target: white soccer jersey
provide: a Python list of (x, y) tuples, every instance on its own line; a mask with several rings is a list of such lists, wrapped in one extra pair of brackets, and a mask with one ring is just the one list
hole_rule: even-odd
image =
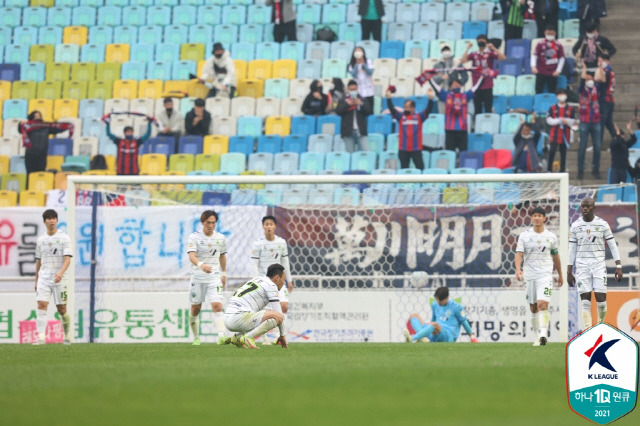
[(206, 236), (201, 230), (193, 233), (189, 236), (188, 243), (187, 253), (191, 252), (195, 252), (197, 259), (205, 264), (212, 266), (212, 273), (209, 274), (201, 270), (198, 266), (191, 263), (190, 269), (191, 275), (192, 282), (210, 282), (220, 277), (221, 273), (220, 264), (220, 255), (227, 253), (225, 236), (215, 231), (210, 236)]
[(604, 267), (606, 254), (605, 247), (605, 242), (608, 244), (613, 256), (614, 260), (618, 261), (620, 259), (616, 244), (611, 230), (607, 222), (595, 215), (591, 222), (585, 222), (582, 217), (575, 221), (571, 226), (569, 236), (569, 257), (568, 264), (577, 267)]
[(279, 304), (278, 291), (277, 287), (267, 276), (258, 276), (247, 282), (236, 291), (230, 300), (225, 311), (226, 314), (233, 314), (247, 312), (258, 312), (264, 309), (271, 303)]
[(541, 233), (536, 232), (531, 228), (521, 233), (518, 239), (516, 252), (522, 252), (524, 255), (523, 272), (525, 280), (545, 276), (551, 276), (553, 271), (553, 264), (552, 255), (558, 254), (558, 238), (554, 233), (546, 229)]
[(257, 273), (261, 275), (265, 275), (269, 266), (275, 263), (281, 263), (285, 268), (286, 279), (290, 280), (289, 261), (287, 245), (286, 241), (282, 238), (277, 236), (271, 241), (268, 240), (263, 236), (253, 244), (251, 255), (252, 260), (258, 264), (258, 269)]
[(39, 237), (36, 245), (35, 258), (41, 260), (41, 267), (39, 271), (39, 276), (43, 279), (52, 279), (55, 274), (61, 269), (64, 261), (64, 256), (73, 256), (73, 251), (71, 245), (70, 237), (64, 231), (59, 230), (53, 235), (46, 234)]

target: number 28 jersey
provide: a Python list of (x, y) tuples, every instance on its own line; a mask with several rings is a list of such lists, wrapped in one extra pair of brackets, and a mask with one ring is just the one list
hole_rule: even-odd
[(279, 303), (278, 290), (277, 286), (266, 276), (260, 276), (252, 279), (240, 287), (234, 294), (230, 300), (225, 310), (225, 314), (231, 314), (249, 312), (258, 312), (264, 309), (270, 303)]

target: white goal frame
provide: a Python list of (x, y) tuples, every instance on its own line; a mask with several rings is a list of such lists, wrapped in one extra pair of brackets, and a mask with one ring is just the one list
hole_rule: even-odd
[[(427, 183), (433, 184), (444, 183), (480, 183), (557, 182), (559, 186), (559, 251), (562, 267), (566, 269), (568, 254), (569, 212), (569, 175), (565, 173), (547, 173), (543, 174), (494, 174), (394, 175), (385, 174), (375, 175), (255, 175), (231, 176), (227, 175), (191, 176), (115, 176), (93, 175), (69, 175), (67, 182), (67, 190), (69, 194), (75, 194), (77, 185), (109, 185), (179, 184), (277, 184), (298, 183), (321, 184), (364, 184)], [(560, 309), (560, 334), (562, 341), (568, 341), (568, 323), (569, 299), (568, 284), (558, 288)], [(76, 241), (76, 196), (67, 196), (67, 232), (72, 242)], [(68, 295), (69, 311), (73, 313), (75, 308), (75, 286), (70, 284)], [(75, 256), (71, 262), (69, 282), (75, 284)], [(525, 200), (512, 200), (519, 203)]]

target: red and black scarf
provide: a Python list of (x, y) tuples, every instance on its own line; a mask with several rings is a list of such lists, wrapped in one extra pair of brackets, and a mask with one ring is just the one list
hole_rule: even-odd
[(51, 123), (45, 122), (38, 120), (31, 120), (26, 122), (21, 125), (21, 132), (23, 140), (23, 146), (28, 149), (33, 147), (29, 137), (29, 132), (40, 129), (44, 128), (57, 129), (65, 131), (68, 130), (69, 132), (69, 137), (73, 137), (73, 133), (74, 125), (71, 123)]

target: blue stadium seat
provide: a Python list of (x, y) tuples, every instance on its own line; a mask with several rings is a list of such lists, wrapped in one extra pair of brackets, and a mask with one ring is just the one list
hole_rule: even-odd
[(325, 169), (337, 171), (343, 173), (350, 170), (350, 159), (351, 161), (350, 153), (346, 152), (337, 151), (333, 151), (326, 154), (325, 159)]
[(300, 154), (306, 151), (307, 139), (308, 139), (306, 135), (302, 135), (290, 134), (292, 135), (285, 136), (283, 140), (283, 152), (294, 152)]
[(337, 115), (331, 114), (317, 116), (316, 132), (322, 134), (334, 135), (335, 134), (340, 134), (341, 122), (341, 117)]
[(130, 49), (130, 61), (142, 62), (146, 63), (154, 61), (155, 57), (153, 49), (151, 45), (142, 43), (138, 43), (132, 45)]
[(238, 42), (236, 43), (232, 43), (230, 47), (231, 55), (234, 60), (239, 60), (250, 61), (256, 59), (255, 54), (255, 44), (248, 42)]
[(38, 31), (36, 27), (30, 27), (20, 26), (13, 29), (13, 43), (17, 44), (28, 45), (37, 44), (38, 36)]
[(313, 116), (303, 115), (301, 116), (295, 116), (291, 118), (291, 134), (302, 135), (308, 136), (316, 133), (316, 118)]
[(172, 23), (175, 25), (191, 25), (196, 24), (197, 18), (196, 16), (197, 12), (197, 8), (193, 6), (189, 5), (181, 5), (173, 7), (173, 16)]
[(367, 117), (367, 131), (373, 133), (380, 133), (386, 135), (392, 133), (392, 119), (391, 115), (386, 114), (382, 115), (371, 115)]
[[(213, 27), (210, 25), (198, 25), (191, 25), (189, 28), (189, 43), (201, 43), (205, 45), (211, 41), (213, 37)], [(206, 52), (207, 54), (210, 52)]]
[(273, 159), (274, 155), (270, 153), (251, 153), (248, 157), (248, 170), (253, 171), (261, 171), (268, 175), (272, 171), (273, 167)]
[(133, 44), (137, 43), (138, 39), (138, 28), (134, 26), (118, 26), (114, 28), (114, 35), (113, 37), (114, 43)]
[(370, 187), (364, 189), (362, 193), (362, 204), (371, 206), (387, 204), (389, 199), (389, 192), (387, 188), (383, 187), (382, 188), (376, 187)]
[(186, 135), (180, 137), (178, 144), (178, 153), (183, 154), (190, 154), (195, 155), (203, 153), (203, 139), (201, 136), (193, 135)]
[(306, 59), (311, 59), (324, 60), (329, 59), (330, 53), (330, 43), (325, 41), (314, 41), (306, 44)]
[(297, 23), (306, 24), (319, 24), (322, 16), (321, 11), (321, 6), (318, 4), (298, 4), (296, 17), (297, 19)]
[(23, 80), (29, 80), (37, 82), (44, 81), (45, 79), (45, 64), (40, 62), (28, 62), (22, 64), (20, 72), (21, 78)]
[(623, 187), (612, 187), (607, 185), (603, 185), (598, 188), (597, 193), (597, 203), (608, 202), (618, 202), (623, 201)]
[(121, 8), (116, 6), (104, 6), (97, 8), (97, 24), (99, 25), (116, 26), (121, 25)]
[(322, 24), (339, 24), (344, 22), (347, 13), (346, 6), (347, 5), (331, 3), (323, 5), (322, 10)]
[(262, 25), (258, 24), (251, 24), (247, 25), (241, 25), (239, 32), (239, 37), (238, 41), (246, 43), (256, 44), (262, 42), (264, 39), (264, 29)]
[(623, 201), (625, 202), (629, 202), (636, 203), (637, 201), (637, 189), (636, 185), (628, 185), (623, 187)]
[[(155, 61), (171, 62), (178, 61), (180, 56), (180, 45), (176, 44), (168, 43), (161, 43), (155, 45)], [(170, 76), (164, 79), (170, 79)]]
[(241, 153), (248, 156), (253, 153), (254, 137), (245, 135), (243, 136), (232, 136), (229, 140), (229, 152), (237, 153)]
[(124, 79), (138, 80), (142, 80), (146, 78), (146, 62), (126, 62), (122, 64), (121, 71), (121, 78)]
[(305, 152), (300, 155), (300, 167), (299, 165), (301, 171), (310, 171), (316, 173), (318, 173), (325, 169), (325, 154), (321, 152)]
[(155, 61), (153, 62), (149, 62), (147, 66), (147, 79), (167, 80), (171, 80), (171, 69), (172, 61)]
[(146, 25), (160, 25), (165, 26), (171, 24), (171, 8), (167, 6), (152, 6), (147, 8), (147, 14)]
[(171, 43), (179, 45), (183, 44), (188, 42), (188, 27), (184, 25), (171, 25), (164, 27), (163, 36), (165, 43)]
[(476, 170), (477, 175), (478, 174), (500, 174), (503, 172), (502, 169), (497, 168), (493, 167), (483, 167)]
[(50, 26), (65, 27), (71, 25), (71, 21), (72, 9), (68, 7), (55, 7), (47, 9), (47, 25)]
[(24, 99), (8, 99), (3, 102), (2, 107), (2, 116), (4, 120), (13, 119), (26, 119), (28, 112), (28, 101)]
[(403, 41), (396, 41), (390, 40), (388, 41), (382, 41), (380, 48), (380, 58), (388, 58), (399, 59), (403, 58), (404, 52), (404, 45)]
[(353, 41), (335, 41), (331, 43), (330, 50), (330, 55), (332, 59), (338, 59), (346, 61), (350, 61), (355, 44)]
[(499, 20), (493, 20), (489, 22), (487, 35), (489, 38), (493, 38), (504, 39), (504, 20), (503, 22), (500, 18)]
[[(238, 26), (224, 24), (226, 25), (218, 25), (214, 27), (214, 39), (218, 42), (222, 43), (223, 45), (228, 46), (234, 42), (238, 41)], [(241, 41), (247, 41), (246, 39)], [(240, 27), (245, 27), (244, 25)]]
[(148, 140), (144, 145), (143, 152), (148, 153), (159, 154), (163, 154), (167, 156), (167, 159), (170, 155), (175, 154), (175, 139), (172, 137), (155, 137)]
[(534, 111), (539, 115), (546, 115), (552, 105), (556, 104), (557, 100), (555, 94), (549, 93), (543, 93), (535, 95), (534, 100)]
[(494, 134), (493, 137), (492, 149), (506, 149), (512, 152), (515, 148), (513, 140), (513, 134)]
[(448, 3), (445, 8), (446, 16), (446, 20), (457, 21), (464, 22), (469, 20), (470, 10), (470, 5), (467, 3)]
[[(468, 137), (468, 144), (467, 151), (475, 151), (484, 152), (492, 148), (492, 134), (488, 133), (471, 133)], [(498, 121), (499, 123), (499, 116)]]
[(365, 40), (355, 44), (359, 47), (362, 47), (365, 51), (367, 58), (373, 60), (379, 58), (380, 43), (375, 40)]
[(456, 155), (455, 151), (443, 150), (439, 150), (431, 152), (430, 168), (437, 168), (444, 169), (449, 171), (455, 168), (456, 162)]
[(474, 128), (476, 133), (486, 133), (491, 134), (498, 133), (500, 128), (500, 115), (496, 114), (477, 114), (475, 118), (475, 124)]
[(258, 137), (257, 150), (258, 153), (270, 153), (275, 154), (282, 151), (282, 137), (278, 135), (261, 135)]
[(423, 123), (423, 134), (443, 135), (445, 132), (445, 118), (444, 114), (432, 113)]
[(29, 61), (29, 55), (30, 51), (29, 46), (25, 45), (12, 44), (5, 46), (4, 59), (4, 63), (13, 63), (17, 64), (24, 63)]
[(0, 26), (13, 27), (20, 26), (22, 21), (21, 16), (21, 8), (17, 7), (2, 7), (0, 10)]
[(197, 16), (197, 24), (202, 25), (215, 25), (221, 23), (221, 7), (217, 5), (203, 5), (198, 7)]
[(322, 64), (321, 60), (315, 59), (306, 59), (298, 61), (297, 66), (297, 77), (302, 78), (317, 79), (321, 77), (321, 68)]
[(287, 152), (277, 153), (274, 157), (274, 170), (276, 171), (289, 173), (295, 170), (299, 170), (299, 157), (300, 153), (291, 151), (285, 151)]
[(222, 23), (230, 25), (242, 25), (246, 23), (246, 8), (243, 6), (230, 4), (232, 5), (228, 5), (222, 6)]
[[(524, 114), (512, 113), (507, 114), (502, 114), (500, 121), (500, 134), (514, 134), (520, 126), (522, 121), (526, 118)], [(497, 131), (493, 133), (498, 133)]]
[(393, 151), (387, 150), (380, 153), (379, 158), (379, 163), (378, 167), (385, 169), (397, 170), (399, 166), (399, 161), (398, 157), (397, 150)]
[(236, 189), (231, 192), (230, 203), (232, 205), (255, 205), (257, 196), (256, 191), (251, 189)]
[(454, 41), (462, 38), (462, 23), (457, 21), (446, 21), (438, 23), (438, 38), (443, 39), (454, 40)]
[(487, 35), (487, 23), (482, 21), (469, 21), (463, 23), (463, 30), (462, 37), (466, 39), (474, 39), (481, 35)]
[(202, 204), (206, 206), (221, 206), (228, 205), (230, 201), (230, 194), (226, 192), (214, 191), (208, 191), (203, 193), (203, 199)]
[(354, 23), (344, 22), (339, 25), (338, 36), (339, 40), (351, 41), (356, 42), (362, 40), (361, 25)]
[(21, 68), (20, 64), (0, 64), (0, 80), (9, 81), (11, 82), (17, 80), (21, 80), (21, 74), (20, 70)]
[(49, 140), (47, 155), (56, 155), (67, 156), (73, 154), (73, 139), (69, 138), (55, 138)]
[(498, 75), (494, 80), (494, 95), (514, 96), (516, 92), (516, 78), (511, 75)]
[(261, 42), (256, 46), (256, 50), (255, 59), (264, 59), (273, 61), (279, 59), (280, 59), (280, 44), (273, 42)]
[[(253, 138), (260, 136), (262, 133), (262, 118), (255, 116), (242, 116), (237, 119), (237, 135), (242, 136), (250, 136)], [(253, 152), (253, 139), (251, 145), (251, 152)]]
[(91, 44), (98, 44), (105, 45), (113, 43), (113, 28), (109, 26), (92, 26), (89, 30), (89, 35), (88, 42)]
[(88, 27), (92, 26), (96, 24), (96, 8), (92, 7), (84, 6), (74, 7), (72, 10), (72, 25), (77, 26), (84, 26)]
[(396, 6), (395, 17), (395, 22), (411, 23), (420, 21), (420, 4), (416, 3), (400, 3)]
[(498, 114), (502, 114), (507, 113), (508, 109), (508, 97), (504, 95), (494, 95), (493, 100), (493, 106), (494, 112)]
[(95, 117), (101, 117), (104, 112), (104, 101), (101, 99), (82, 99), (79, 103), (79, 118), (84, 120), (88, 118)]
[(441, 2), (431, 2), (427, 3), (423, 3), (421, 6), (420, 15), (420, 21), (424, 22), (431, 21), (436, 22), (440, 22), (445, 20), (445, 4)]
[(289, 80), (285, 79), (269, 79), (265, 81), (264, 92), (264, 97), (270, 97), (282, 99), (289, 97)]
[(287, 42), (281, 43), (281, 47), (280, 56), (281, 59), (292, 59), (298, 61), (304, 60), (305, 55), (305, 43), (298, 41)]
[(358, 151), (351, 153), (350, 170), (357, 170), (364, 171), (370, 173), (376, 168), (377, 162), (377, 153), (370, 151)]
[(271, 21), (272, 8), (266, 5), (260, 4), (252, 4), (247, 7), (247, 23), (252, 24), (258, 24), (262, 25), (270, 23)]
[(147, 21), (146, 19), (147, 11), (145, 7), (132, 5), (123, 7), (122, 12), (122, 24), (130, 26), (141, 26), (146, 25)]
[(257, 191), (256, 204), (261, 205), (266, 205), (273, 206), (282, 204), (282, 191), (275, 189), (261, 189)]
[(436, 22), (429, 21), (431, 22), (417, 22), (413, 24), (412, 31), (412, 39), (424, 41), (428, 43), (428, 40), (433, 40), (437, 38), (437, 34), (438, 26)]
[(162, 40), (162, 35), (163, 27), (156, 25), (146, 25), (148, 26), (143, 26), (138, 29), (138, 42), (146, 44), (154, 45)]
[(398, 205), (408, 205), (415, 204), (415, 193), (416, 189), (412, 188), (396, 187), (390, 187), (388, 194), (388, 203)]
[(415, 39), (413, 40), (409, 40), (405, 42), (405, 47), (404, 56), (409, 57), (423, 59), (427, 59), (430, 55), (429, 42), (426, 40)]
[(308, 152), (316, 152), (320, 153), (325, 154), (333, 150), (333, 139), (331, 135), (325, 134), (314, 134), (309, 136), (308, 143)]
[(0, 26), (0, 46), (2, 46), (7, 45), (12, 43), (12, 31), (11, 27), (7, 26)]
[(517, 76), (523, 73), (523, 58), (515, 58), (507, 57), (507, 59), (498, 62), (498, 70), (501, 75), (508, 75)]
[(530, 95), (517, 95), (509, 97), (509, 109), (522, 109), (530, 111), (533, 111), (534, 97)]
[(189, 74), (196, 74), (197, 70), (196, 62), (192, 61), (175, 61), (172, 65), (172, 69), (171, 80), (189, 80)]
[(482, 168), (484, 159), (484, 152), (474, 151), (468, 150), (470, 151), (461, 151), (459, 159), (459, 167), (462, 168), (473, 169), (475, 174), (476, 169)]
[(400, 41), (407, 40), (412, 38), (413, 27), (411, 23), (392, 22), (388, 25), (388, 29), (387, 40)]

